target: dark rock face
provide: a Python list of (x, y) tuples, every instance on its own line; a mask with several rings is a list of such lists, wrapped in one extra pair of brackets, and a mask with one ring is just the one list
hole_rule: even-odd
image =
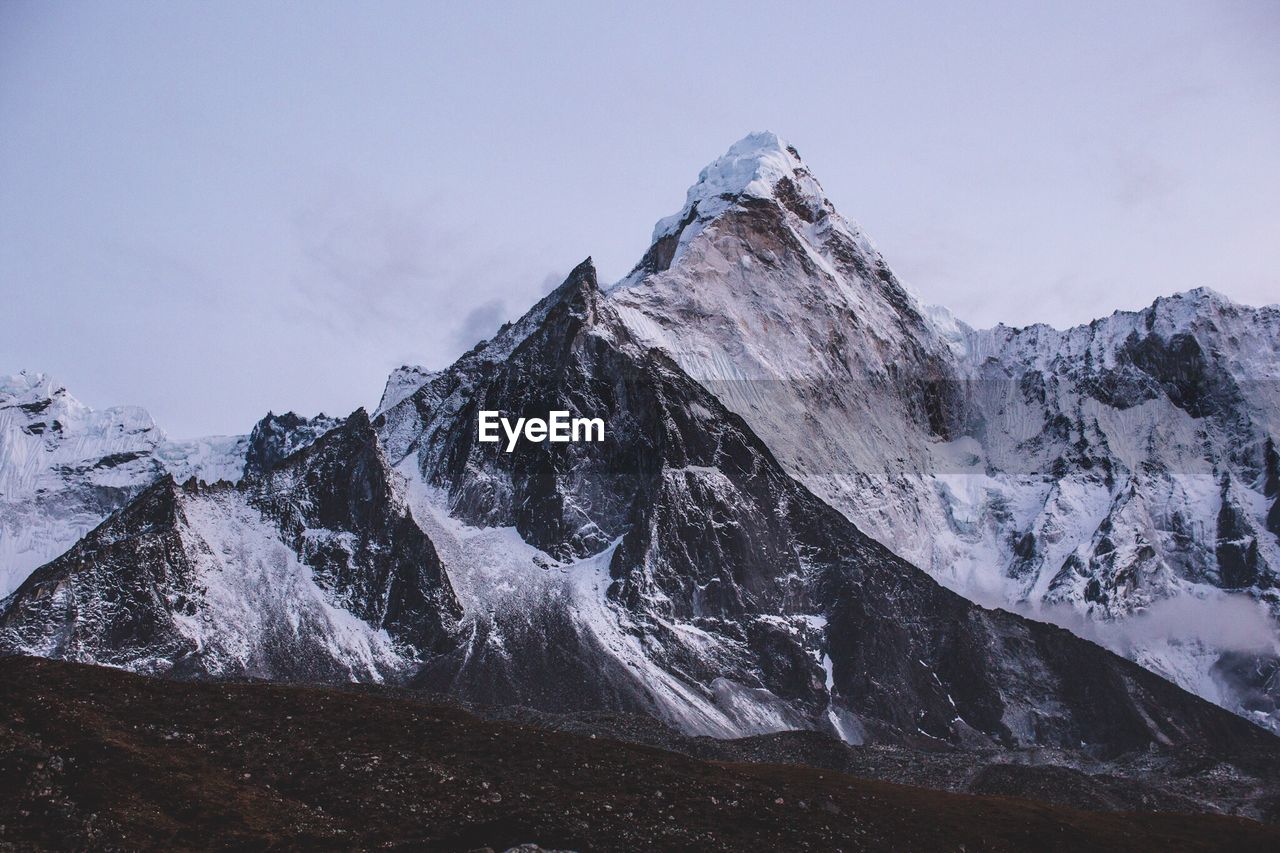
[(1186, 411), (1193, 417), (1219, 416), (1238, 410), (1241, 399), (1235, 380), (1207, 356), (1196, 337), (1188, 333), (1179, 333), (1165, 339), (1153, 333), (1142, 339), (1132, 336), (1121, 351), (1122, 357), (1127, 359), (1143, 374), (1151, 379), (1174, 405)]
[(1234, 689), (1244, 697), (1243, 705), (1246, 710), (1264, 717), (1270, 717), (1280, 710), (1280, 657), (1275, 654), (1230, 651), (1223, 654), (1213, 667), (1213, 675), (1220, 682)]
[(1265, 442), (1264, 461), (1264, 496), (1272, 501), (1266, 517), (1266, 529), (1280, 541), (1280, 455), (1277, 451), (1274, 441), (1269, 435)]
[(196, 574), (179, 531), (182, 510), (178, 486), (166, 476), (88, 535), (63, 556), (35, 571), (0, 607), (0, 653), (27, 650), (51, 657), (119, 665), (135, 661), (138, 649), (145, 649), (158, 658), (175, 659), (190, 653), (190, 642), (174, 628), (173, 613), (193, 613), (198, 592)]
[[(391, 478), (365, 411), (359, 410), (309, 448), (273, 465), (268, 476), (245, 483), (252, 501), (276, 522), (302, 561), (313, 569), (318, 585), (331, 592), (336, 603), (371, 624), (384, 629), (418, 653), (443, 650), (451, 645), (451, 630), (461, 611), (431, 541), (394, 497)], [(315, 531), (331, 532), (337, 535), (315, 535)]]
[(1163, 397), (1195, 418), (1230, 415), (1239, 409), (1241, 398), (1236, 381), (1205, 352), (1199, 340), (1191, 333), (1183, 332), (1164, 337), (1148, 330), (1145, 336), (1133, 331), (1115, 353), (1115, 366), (1103, 368), (1087, 379), (1087, 386), (1097, 398), (1119, 409), (1126, 409), (1146, 401)]
[[(550, 601), (521, 615), (475, 620), (454, 650), (426, 659), (409, 680), (412, 686), (490, 707), (520, 706), (555, 713), (608, 710), (651, 713), (654, 705), (620, 660), (577, 622), (567, 600)], [(494, 636), (501, 636), (501, 644), (490, 643)]]
[(1225, 473), (1222, 480), (1221, 505), (1217, 521), (1218, 542), (1216, 551), (1220, 584), (1225, 588), (1247, 588), (1257, 585), (1261, 579), (1262, 569), (1257, 540), (1247, 515), (1235, 500), (1230, 475)]
[(270, 412), (254, 426), (250, 434), (245, 454), (244, 477), (262, 476), (270, 472), (286, 458), (314, 441), (320, 436), (341, 423), (340, 419), (326, 417), (322, 414), (312, 418), (305, 418), (292, 412), (279, 415)]
[[(599, 551), (626, 529), (631, 500), (652, 461), (645, 452), (646, 426), (638, 420), (654, 401), (635, 397), (648, 389), (633, 379), (635, 367), (609, 342), (588, 333), (595, 325), (598, 298), (593, 269), (584, 264), (530, 313), (542, 321), (503, 361), (492, 360), (485, 350), (468, 356), (413, 397), (426, 424), (419, 449), (424, 478), (449, 490), (455, 513), (472, 524), (514, 526), (525, 540), (559, 558), (581, 557)], [(521, 442), (513, 452), (507, 452), (505, 436), (500, 443), (479, 443), (477, 424), (480, 410), (497, 410), (507, 417), (546, 417), (551, 410), (569, 410), (573, 416), (603, 417), (607, 425), (603, 442), (558, 444)], [(446, 401), (447, 418), (429, 404), (433, 397)]]

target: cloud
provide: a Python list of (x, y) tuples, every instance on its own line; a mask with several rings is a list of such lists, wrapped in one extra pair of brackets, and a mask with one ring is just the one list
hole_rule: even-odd
[(1163, 206), (1182, 186), (1183, 180), (1173, 169), (1148, 154), (1130, 150), (1115, 152), (1112, 165), (1112, 199), (1124, 208), (1131, 209), (1146, 206)]
[(472, 285), (484, 264), (459, 230), (430, 206), (402, 207), (365, 193), (333, 193), (294, 216), (302, 264), (294, 282), (306, 308), (328, 323), (349, 330), (360, 331), (430, 316), (434, 304), (455, 302), (459, 285)]
[(1242, 595), (1223, 594), (1204, 598), (1182, 596), (1157, 602), (1141, 613), (1124, 622), (1100, 626), (1104, 631), (1114, 628), (1118, 634), (1112, 642), (1138, 644), (1152, 640), (1168, 640), (1177, 642), (1200, 641), (1210, 646), (1237, 651), (1260, 652), (1276, 650), (1278, 627), (1261, 603)]
[(1214, 649), (1256, 653), (1280, 653), (1280, 627), (1262, 603), (1241, 594), (1217, 593), (1202, 597), (1187, 594), (1157, 602), (1128, 618), (1109, 622), (1101, 622), (1086, 618), (1070, 606), (1042, 607), (1037, 609), (1019, 608), (1023, 615), (1057, 625), (1123, 655), (1155, 642), (1201, 643)]
[(534, 302), (553, 290), (564, 281), (566, 274), (561, 272), (551, 272), (546, 275), (536, 288), (520, 288), (519, 292), (531, 294), (513, 311), (508, 299), (497, 297), (478, 304), (466, 313), (455, 329), (454, 340), (459, 349), (465, 350), (494, 335), (503, 323), (516, 319), (533, 306)]
[(482, 340), (491, 336), (507, 317), (506, 302), (500, 298), (494, 298), (479, 305), (469, 311), (458, 326), (454, 337), (457, 344), (463, 348), (467, 348)]
[(447, 203), (427, 201), (411, 204), (393, 201), (362, 188), (334, 186), (294, 216), (298, 265), (292, 281), (292, 305), (305, 324), (322, 327), (334, 337), (378, 342), (378, 350), (408, 362), (440, 367), (496, 330), (502, 322), (522, 312), (538, 298), (544, 263), (496, 239), (482, 224), (462, 221)]

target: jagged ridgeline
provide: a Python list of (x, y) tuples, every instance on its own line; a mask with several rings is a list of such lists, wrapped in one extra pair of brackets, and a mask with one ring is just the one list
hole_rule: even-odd
[[(100, 466), (76, 435), (118, 435), (81, 408), (49, 427), (39, 381), (12, 387), (4, 473), (21, 469), (27, 491), (3, 497), (24, 519), (53, 519), (74, 503), (76, 525), (46, 525), (58, 552), (0, 604), (0, 649), (183, 676), (394, 682), (490, 704), (522, 704), (548, 711), (616, 710), (648, 713), (689, 733), (728, 736), (794, 728), (819, 729), (846, 740), (976, 748), (1045, 745), (1108, 755), (1149, 746), (1270, 744), (1265, 732), (1071, 632), (973, 603), (933, 580), (994, 602), (1068, 607), (1082, 619), (1116, 623), (1167, 600), (1200, 601), (1227, 588), (1275, 606), (1276, 411), (1277, 311), (1236, 306), (1204, 290), (1065, 332), (1042, 327), (975, 331), (914, 299), (859, 230), (838, 214), (794, 149), (768, 133), (745, 138), (703, 172), (681, 211), (657, 224), (652, 246), (630, 276), (603, 292), (589, 260), (520, 319), (439, 372), (406, 367), (394, 374), (372, 419), (360, 411), (341, 421), (269, 415), (249, 437), (176, 444), (144, 428), (127, 464)], [(1201, 641), (1127, 646), (1130, 655), (1202, 694), (1265, 722), (1275, 712), (1274, 654)], [(480, 411), (539, 418), (558, 410), (605, 420), (603, 442), (501, 444), (478, 441)], [(19, 468), (9, 447), (80, 461)], [(39, 553), (29, 541), (0, 552)]]

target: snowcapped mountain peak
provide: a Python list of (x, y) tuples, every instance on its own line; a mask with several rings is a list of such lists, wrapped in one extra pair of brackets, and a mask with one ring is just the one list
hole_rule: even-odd
[(0, 376), (0, 405), (22, 405), (50, 398), (59, 393), (65, 394), (67, 389), (44, 373), (23, 370), (16, 374)]
[[(1202, 286), (1164, 296), (1158, 296), (1148, 308), (1156, 312), (1178, 314), (1188, 317), (1206, 310), (1214, 310), (1234, 305), (1231, 299), (1225, 295), (1208, 287)], [(1122, 310), (1116, 310), (1115, 314), (1129, 313)]]
[[(891, 276), (882, 257), (857, 224), (841, 216), (794, 146), (769, 131), (747, 135), (700, 172), (697, 180), (687, 191), (685, 203), (677, 213), (657, 221), (649, 249), (627, 276), (607, 288), (611, 292), (622, 291), (682, 265), (705, 266), (726, 262), (747, 269), (776, 267), (786, 255), (825, 279), (857, 279), (877, 287), (872, 278), (886, 282), (894, 292), (892, 299), (919, 315), (918, 299)], [(722, 257), (712, 260), (707, 257), (709, 245), (723, 239), (738, 242), (736, 249), (725, 246), (709, 251)]]
[(1230, 302), (1231, 300), (1226, 296), (1218, 291), (1206, 286), (1200, 286), (1184, 292), (1174, 294), (1172, 298), (1183, 298), (1199, 300), (1205, 300), (1217, 302)]
[(747, 135), (701, 172), (680, 212), (657, 223), (652, 244), (630, 273), (607, 291), (610, 302), (641, 341), (667, 349), (690, 375), (701, 380), (823, 380), (885, 378), (909, 365), (922, 376), (948, 375), (941, 358), (953, 345), (932, 323), (919, 299), (904, 287), (860, 228), (839, 214), (794, 147), (770, 132)]
[(388, 378), (381, 398), (375, 410), (379, 414), (388, 410), (406, 398), (433, 379), (439, 373), (417, 365), (404, 365), (392, 371)]
[(16, 374), (0, 376), (0, 410), (8, 409), (21, 410), (24, 417), (47, 421), (47, 416), (60, 416), (65, 421), (69, 417), (88, 414), (89, 409), (72, 396), (64, 385), (48, 374), (41, 372), (23, 370)]
[(772, 132), (765, 131), (750, 134), (732, 145), (727, 152), (703, 169), (694, 185), (689, 188), (684, 206), (680, 212), (659, 220), (655, 227), (652, 240), (656, 243), (663, 238), (681, 232), (692, 219), (708, 220), (722, 213), (744, 197), (764, 199), (776, 198), (783, 193), (789, 206), (798, 201), (816, 212), (831, 208), (821, 187), (808, 171), (795, 148)]
[(1242, 310), (1250, 313), (1254, 310), (1235, 302), (1225, 294), (1208, 287), (1201, 286), (1167, 296), (1158, 297), (1148, 309), (1159, 318), (1168, 321), (1176, 326), (1192, 324), (1198, 319), (1210, 319), (1226, 314), (1236, 313)]
[[(122, 406), (96, 411), (75, 398), (62, 383), (46, 373), (26, 370), (0, 378), (0, 429), (17, 429), (27, 437), (38, 438), (45, 443), (60, 441), (64, 434), (135, 436), (154, 433), (158, 440), (165, 438), (146, 411), (136, 406)], [(0, 441), (0, 452), (9, 447)]]

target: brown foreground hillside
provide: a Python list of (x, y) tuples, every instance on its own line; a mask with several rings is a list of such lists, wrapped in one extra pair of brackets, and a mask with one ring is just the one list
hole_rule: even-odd
[(371, 692), (270, 684), (183, 683), (149, 679), (109, 669), (23, 658), (0, 659), (0, 849), (388, 848), (465, 850), (535, 844), (545, 848), (583, 850), (697, 849), (928, 850), (1280, 850), (1280, 830), (1244, 819), (1204, 815), (1093, 813), (1014, 798), (953, 794), (880, 782), (807, 767), (715, 762), (601, 737), (479, 718), (456, 708)]

